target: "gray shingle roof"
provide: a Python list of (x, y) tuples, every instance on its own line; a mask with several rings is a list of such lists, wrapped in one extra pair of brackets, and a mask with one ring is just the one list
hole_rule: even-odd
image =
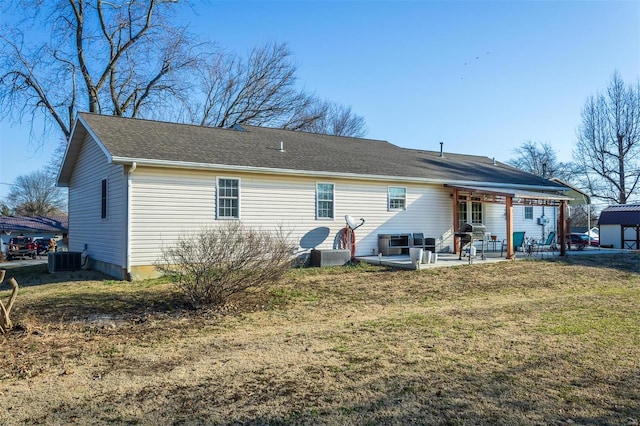
[[(78, 114), (116, 161), (135, 160), (220, 165), (272, 169), (413, 178), (450, 182), (460, 181), (502, 183), (517, 185), (548, 186), (552, 189), (559, 188), (557, 184), (499, 162), (495, 163), (488, 157), (446, 153), (442, 159), (438, 152), (402, 148), (385, 141), (325, 135), (252, 126), (242, 126), (244, 130), (215, 128), (164, 122), (82, 113)], [(281, 141), (284, 147), (284, 153), (279, 151)]]
[(34, 216), (30, 217), (24, 216), (0, 216), (0, 230), (5, 231), (10, 231), (14, 233), (26, 232), (33, 233), (53, 233), (68, 232), (68, 216), (64, 215), (55, 215), (53, 216)]

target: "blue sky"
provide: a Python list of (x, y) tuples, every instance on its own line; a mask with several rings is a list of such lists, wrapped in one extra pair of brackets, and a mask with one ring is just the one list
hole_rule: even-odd
[[(514, 156), (513, 150), (529, 140), (547, 142), (555, 149), (561, 162), (570, 160), (582, 108), (587, 97), (605, 89), (614, 71), (618, 70), (625, 81), (631, 83), (640, 78), (640, 1), (535, 1), (459, 2), (409, 1), (288, 1), (282, 2), (210, 1), (196, 4), (182, 15), (183, 22), (192, 24), (193, 32), (230, 50), (245, 53), (256, 45), (268, 42), (287, 42), (295, 55), (300, 86), (321, 97), (350, 106), (367, 120), (369, 138), (386, 140), (403, 147), (436, 150), (443, 141), (445, 151), (483, 155), (505, 162)], [(0, 200), (17, 176), (37, 169), (49, 162), (61, 136), (53, 129), (45, 135), (43, 146), (30, 142), (30, 127), (28, 121), (16, 126), (0, 120)]]

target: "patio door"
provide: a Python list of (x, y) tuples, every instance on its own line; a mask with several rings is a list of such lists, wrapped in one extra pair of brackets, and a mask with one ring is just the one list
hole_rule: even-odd
[(479, 224), (483, 224), (483, 204), (480, 197), (472, 197), (465, 195), (460, 195), (458, 199), (458, 230), (466, 223), (470, 223), (475, 225)]

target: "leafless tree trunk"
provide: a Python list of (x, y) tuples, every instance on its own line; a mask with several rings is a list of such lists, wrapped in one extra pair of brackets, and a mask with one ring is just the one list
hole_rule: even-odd
[[(8, 0), (0, 5), (0, 14), (19, 18), (0, 25), (0, 114), (19, 122), (25, 117), (44, 118), (46, 123), (60, 129), (66, 142), (72, 130), (72, 121), (77, 111), (188, 122), (201, 125), (227, 127), (240, 123), (357, 136), (365, 134), (364, 119), (351, 113), (351, 109), (320, 102), (316, 97), (296, 88), (296, 67), (287, 44), (274, 43), (253, 49), (246, 59), (220, 49), (211, 53), (182, 27), (176, 26), (172, 17), (182, 3), (172, 0), (53, 0), (45, 2), (38, 0)], [(40, 40), (36, 34), (47, 34)]]
[(605, 94), (600, 94), (587, 100), (582, 112), (582, 123), (578, 129), (578, 141), (574, 154), (585, 185), (593, 196), (608, 202), (625, 204), (635, 196), (640, 178), (640, 81), (635, 85), (626, 85), (616, 71), (613, 76)]
[[(145, 107), (180, 93), (186, 79), (180, 76), (181, 71), (190, 69), (198, 63), (198, 57), (192, 53), (193, 40), (184, 29), (168, 24), (173, 1), (163, 0), (133, 0), (114, 2), (99, 0), (62, 0), (46, 2), (35, 0), (13, 0), (4, 4), (0, 13), (24, 17), (21, 21), (0, 26), (0, 48), (3, 52), (0, 64), (0, 114), (18, 117), (29, 113), (33, 117), (40, 116), (55, 123), (67, 139), (70, 135), (73, 116), (78, 110), (134, 117), (142, 114)], [(51, 36), (40, 40), (31, 32), (34, 27)]]

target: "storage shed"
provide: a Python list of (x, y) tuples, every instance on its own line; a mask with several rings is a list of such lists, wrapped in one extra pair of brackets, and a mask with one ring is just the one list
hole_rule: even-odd
[(629, 204), (625, 205), (616, 205), (610, 206), (602, 211), (599, 219), (600, 235), (600, 245), (607, 247), (629, 249), (636, 250), (640, 250), (640, 204)]

